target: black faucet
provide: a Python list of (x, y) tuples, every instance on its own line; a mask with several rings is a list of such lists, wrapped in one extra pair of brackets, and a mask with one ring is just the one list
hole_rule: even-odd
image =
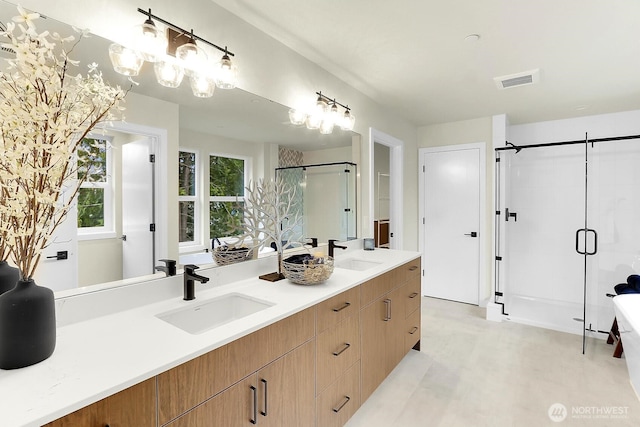
[(309, 240), (311, 241), (306, 244), (310, 244), (312, 248), (314, 248), (318, 247), (318, 238), (314, 237), (309, 237), (311, 238), (307, 238), (304, 240)]
[(175, 260), (165, 259), (161, 259), (158, 261), (166, 263), (165, 264), (165, 266), (155, 266), (155, 270), (164, 272), (167, 277), (170, 276), (175, 276), (176, 274), (176, 262)]
[(330, 239), (329, 241), (328, 239), (328, 256), (333, 257), (334, 257), (334, 249), (337, 248), (345, 250), (348, 247), (344, 246), (340, 246), (335, 244), (335, 242), (338, 240), (334, 239)]
[(195, 299), (195, 285), (194, 281), (196, 280), (202, 283), (207, 283), (209, 280), (209, 278), (195, 274), (195, 270), (199, 268), (199, 266), (190, 264), (184, 266), (183, 280), (184, 284), (184, 300), (191, 300)]
[(215, 250), (215, 243), (217, 243), (219, 247), (223, 245), (217, 237), (213, 237), (211, 241), (211, 249), (214, 250)]

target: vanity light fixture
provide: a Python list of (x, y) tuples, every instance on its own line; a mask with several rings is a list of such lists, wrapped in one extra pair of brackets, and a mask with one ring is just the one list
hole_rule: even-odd
[[(320, 133), (325, 134), (331, 134), (335, 126), (339, 126), (343, 131), (352, 131), (355, 123), (355, 118), (351, 113), (348, 105), (344, 105), (339, 102), (324, 95), (320, 92), (315, 92), (318, 96), (316, 103), (312, 110), (309, 114), (297, 109), (289, 109), (289, 119), (291, 124), (298, 126), (305, 124), (308, 129), (319, 129)], [(338, 106), (344, 108), (344, 114), (340, 114)]]
[[(152, 14), (151, 9), (147, 11), (137, 8), (138, 12), (148, 17), (143, 24), (135, 27), (131, 47), (126, 47), (115, 43), (110, 46), (110, 58), (115, 71), (126, 76), (137, 76), (144, 62), (154, 62), (154, 70), (158, 83), (166, 87), (175, 88), (181, 84), (185, 74), (190, 77), (190, 84), (195, 97), (208, 97), (212, 96), (216, 86), (222, 89), (234, 89), (237, 85), (238, 69), (231, 59), (234, 55), (226, 46), (223, 48), (194, 34), (193, 30), (187, 31), (166, 20)], [(195, 42), (200, 42), (223, 53), (221, 60), (215, 66), (209, 62), (207, 52)], [(166, 35), (156, 27), (154, 20), (166, 26)]]

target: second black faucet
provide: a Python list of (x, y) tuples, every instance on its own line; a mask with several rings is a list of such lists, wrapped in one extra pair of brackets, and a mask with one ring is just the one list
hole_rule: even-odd
[(196, 274), (194, 271), (200, 267), (198, 266), (190, 264), (184, 266), (183, 280), (184, 284), (184, 300), (191, 300), (195, 299), (195, 281), (198, 281), (202, 283), (207, 283), (209, 280), (209, 278)]

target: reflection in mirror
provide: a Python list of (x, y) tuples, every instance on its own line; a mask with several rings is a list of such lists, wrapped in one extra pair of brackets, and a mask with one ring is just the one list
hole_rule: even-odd
[(285, 167), (276, 169), (276, 177), (293, 186), (299, 186), (299, 190), (296, 194), (297, 199), (293, 206), (301, 212), (303, 220), (298, 233), (308, 239), (315, 238), (324, 243), (330, 239), (343, 240), (354, 239), (356, 235), (356, 183), (357, 167), (355, 163), (346, 162)]
[[(352, 142), (358, 134), (336, 130), (330, 136), (291, 125), (288, 118), (288, 107), (241, 90), (216, 90), (212, 98), (204, 99), (194, 97), (188, 83), (172, 90), (156, 83), (152, 64), (146, 62), (127, 97), (124, 127), (132, 130), (122, 131), (118, 123), (106, 133), (111, 139), (113, 157), (113, 230), (107, 234), (80, 237), (77, 248), (77, 257), (73, 257), (74, 247), (64, 265), (79, 269), (66, 277), (65, 282), (59, 285), (38, 280), (43, 284), (58, 290), (143, 276), (149, 278), (158, 259), (193, 253), (200, 253), (211, 248), (211, 239), (221, 234), (220, 227), (213, 229), (222, 213), (234, 214), (232, 205), (242, 201), (243, 194), (212, 194), (210, 184), (212, 155), (244, 161), (243, 179), (245, 183), (262, 178), (273, 178), (276, 167), (331, 162), (358, 162), (352, 156)], [(156, 136), (162, 133), (169, 136), (168, 144), (174, 147), (176, 137), (180, 146), (177, 150), (164, 148), (166, 158), (156, 158), (156, 167), (173, 159), (178, 162), (178, 151), (197, 153), (195, 177), (197, 196), (200, 206), (192, 211), (192, 236), (190, 242), (165, 241), (167, 230), (149, 234), (150, 224), (158, 223), (158, 216), (166, 215), (166, 223), (178, 228), (182, 216), (175, 207), (183, 201), (174, 183), (166, 183), (166, 176), (158, 172), (149, 183), (149, 153), (162, 154), (164, 141)], [(81, 41), (74, 50), (74, 58), (82, 65), (78, 72), (85, 72), (87, 64), (97, 63), (106, 80), (115, 86), (130, 87), (128, 80), (112, 70), (108, 54), (109, 40), (92, 35)], [(58, 32), (63, 36), (75, 33), (70, 26), (51, 19), (40, 19), (37, 28)], [(9, 22), (17, 13), (16, 5), (0, 1), (0, 22)], [(66, 228), (67, 235), (58, 237), (57, 242), (75, 242), (81, 232), (73, 224)], [(324, 235), (333, 238), (337, 236), (356, 237), (351, 227), (346, 234), (337, 228), (325, 230)], [(57, 262), (55, 273), (42, 273), (49, 278), (61, 276), (62, 262)], [(134, 149), (134, 141), (145, 140), (149, 149)], [(334, 222), (317, 219), (306, 223), (330, 226)], [(174, 137), (167, 121), (179, 123)], [(138, 245), (139, 239), (136, 235), (147, 235), (146, 243)], [(176, 189), (166, 194), (159, 190), (153, 191), (154, 183), (156, 188)], [(0, 58), (9, 58), (11, 54), (3, 50)], [(299, 163), (289, 163), (292, 152)], [(152, 130), (139, 133), (135, 132), (138, 127)], [(179, 165), (170, 165), (169, 170), (177, 170)], [(154, 205), (165, 212), (153, 212)], [(54, 264), (42, 263), (43, 270)], [(144, 206), (150, 212), (139, 214)], [(145, 117), (145, 123), (137, 122), (140, 117)], [(145, 256), (141, 260), (131, 254)], [(141, 169), (144, 177), (136, 176)], [(135, 203), (130, 209), (127, 203)]]

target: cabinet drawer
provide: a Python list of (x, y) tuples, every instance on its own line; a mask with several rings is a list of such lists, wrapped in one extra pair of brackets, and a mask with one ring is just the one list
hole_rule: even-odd
[(412, 349), (415, 344), (420, 340), (421, 334), (421, 310), (415, 310), (410, 316), (406, 318), (405, 322), (404, 333), (404, 343), (406, 352)]
[(393, 281), (396, 287), (404, 283), (416, 277), (420, 277), (421, 267), (421, 258), (419, 257), (402, 265), (393, 270)]
[(317, 421), (316, 425), (320, 427), (341, 427), (350, 419), (360, 406), (360, 363), (356, 362), (346, 373), (330, 386), (316, 399), (317, 407)]
[(317, 336), (317, 394), (321, 393), (326, 387), (337, 379), (348, 368), (355, 362), (360, 359), (360, 339), (359, 316), (355, 315), (348, 318)]
[(360, 306), (360, 290), (358, 286), (351, 289), (322, 302), (317, 305), (317, 334), (335, 325), (345, 319), (359, 312)]
[(402, 295), (405, 299), (404, 303), (405, 307), (405, 317), (409, 317), (414, 311), (420, 308), (421, 302), (421, 281), (419, 276), (411, 279), (407, 284), (402, 287)]
[(315, 307), (311, 307), (239, 339), (199, 357), (158, 375), (158, 389), (159, 423), (162, 425), (208, 399), (289, 351), (312, 338), (315, 334)]

